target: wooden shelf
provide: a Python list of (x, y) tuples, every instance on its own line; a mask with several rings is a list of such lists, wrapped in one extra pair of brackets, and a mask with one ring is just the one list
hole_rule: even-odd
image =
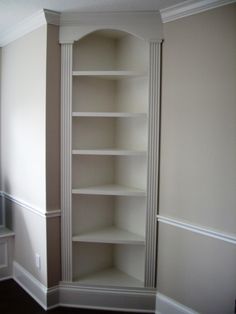
[(147, 117), (147, 114), (142, 112), (138, 113), (134, 112), (72, 112), (72, 116), (75, 117), (109, 117), (113, 118), (114, 117), (123, 117), (138, 118), (142, 117), (143, 118)]
[(146, 196), (146, 191), (140, 189), (127, 187), (114, 184), (108, 184), (110, 185), (92, 186), (83, 188), (73, 189), (72, 190), (72, 194), (95, 195), (105, 195), (124, 196)]
[(136, 77), (140, 77), (147, 76), (147, 74), (143, 72), (131, 71), (118, 71), (114, 70), (116, 71), (73, 71), (72, 74), (73, 76), (88, 77), (94, 77), (108, 79), (118, 79)]
[(133, 150), (115, 149), (75, 149), (77, 150), (72, 150), (72, 154), (75, 155), (102, 155), (119, 156), (144, 156), (146, 155), (146, 151), (137, 150)]
[(130, 232), (119, 228), (113, 227), (110, 227), (106, 228), (84, 234), (73, 236), (72, 240), (76, 242), (84, 242), (99, 243), (120, 244), (142, 245), (146, 244), (145, 243), (145, 240), (143, 236), (136, 234)]
[(13, 236), (16, 234), (14, 232), (10, 230), (5, 227), (0, 227), (0, 238), (8, 237)]
[(143, 287), (144, 283), (141, 281), (115, 268), (109, 268), (92, 274), (78, 280), (78, 283), (82, 284), (91, 285), (100, 285), (110, 286), (131, 287)]

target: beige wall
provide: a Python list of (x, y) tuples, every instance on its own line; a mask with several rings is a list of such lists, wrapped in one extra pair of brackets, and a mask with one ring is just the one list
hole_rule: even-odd
[[(223, 232), (236, 234), (236, 95), (236, 5), (229, 5), (164, 24), (163, 67), (161, 154), (160, 205), (160, 215), (186, 220), (194, 224), (216, 229)], [(176, 300), (204, 313), (233, 313), (234, 300), (236, 295), (235, 268), (236, 263), (235, 246), (218, 240), (210, 240), (203, 236), (196, 236), (187, 231), (181, 231), (163, 224), (160, 228), (159, 235), (158, 286), (159, 291)]]
[[(47, 259), (46, 224), (46, 219), (31, 211), (26, 209), (19, 205), (8, 200), (7, 199), (5, 204), (6, 212), (6, 223), (9, 228), (15, 232), (14, 243), (14, 260), (29, 272), (44, 285), (47, 286), (48, 282), (47, 275)], [(41, 266), (39, 270), (36, 266), (36, 253), (40, 255), (40, 262)]]
[[(59, 33), (59, 28), (56, 26), (48, 25), (47, 32), (47, 63), (46, 106), (46, 195), (47, 211), (60, 209), (60, 56)], [(48, 280), (48, 286), (58, 285), (60, 278), (60, 221), (59, 217), (47, 219), (46, 235), (47, 237), (47, 258)]]
[(60, 56), (59, 33), (59, 28), (56, 26), (48, 25), (47, 32), (47, 74), (46, 81), (47, 79), (46, 90), (46, 192), (47, 210), (56, 210), (60, 208), (60, 137)]
[[(1, 132), (2, 146), (1, 150), (2, 164), (2, 190), (29, 205), (35, 212), (30, 211), (27, 207), (18, 205), (10, 201), (6, 201), (7, 226), (15, 230), (15, 251), (14, 260), (22, 266), (47, 287), (56, 284), (60, 278), (60, 218), (46, 218), (45, 213), (47, 211), (60, 209), (59, 162), (60, 164), (59, 143), (60, 130), (59, 123), (60, 59), (58, 36), (58, 27), (45, 25), (2, 48), (1, 113)], [(37, 270), (35, 253), (41, 256), (41, 268)]]
[(6, 192), (28, 203), (42, 211), (46, 211), (45, 152), (45, 140), (46, 136), (45, 129), (45, 105), (46, 83), (46, 49), (47, 27), (43, 26), (19, 39), (2, 48), (2, 74), (1, 89), (2, 93), (1, 98), (1, 121), (2, 143), (1, 155), (2, 159), (2, 189)]

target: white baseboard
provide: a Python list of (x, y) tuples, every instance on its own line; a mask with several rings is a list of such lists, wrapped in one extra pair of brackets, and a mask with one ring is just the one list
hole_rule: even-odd
[(91, 287), (78, 285), (71, 283), (62, 283), (58, 286), (50, 288), (45, 287), (45, 286), (24, 268), (16, 262), (13, 262), (13, 278), (32, 298), (46, 310), (59, 306), (73, 307), (82, 308), (121, 311), (125, 311), (138, 313), (140, 312), (155, 313), (156, 290), (152, 289), (123, 289)]
[[(199, 314), (199, 313), (190, 308), (185, 306), (166, 296), (152, 289), (148, 290), (142, 289), (132, 289), (98, 288), (79, 285), (63, 282), (58, 286), (50, 288), (46, 287), (31, 274), (16, 262), (13, 262), (13, 279), (38, 303), (46, 310), (59, 306), (102, 310), (106, 310), (132, 312), (138, 313), (140, 312), (162, 314)], [(10, 279), (11, 277), (1, 278), (4, 279)]]
[(29, 272), (16, 262), (13, 262), (13, 278), (31, 297), (40, 305), (46, 310), (53, 307), (58, 306), (59, 300), (59, 291), (58, 287), (48, 288), (46, 287), (40, 282), (31, 274)]
[(156, 291), (152, 289), (146, 291), (143, 289), (132, 289), (98, 288), (72, 284), (66, 283), (60, 283), (60, 305), (62, 306), (84, 308), (106, 310), (132, 312), (138, 313), (141, 312), (151, 313), (155, 313), (155, 305)]
[(11, 276), (8, 276), (0, 278), (0, 282), (7, 280), (13, 279), (13, 277)]
[(158, 292), (156, 298), (156, 314), (199, 314), (199, 313), (190, 308), (185, 306), (170, 298)]

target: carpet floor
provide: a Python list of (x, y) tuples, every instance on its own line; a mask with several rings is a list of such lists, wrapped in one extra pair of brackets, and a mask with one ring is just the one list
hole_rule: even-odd
[(45, 313), (52, 314), (101, 314), (103, 313), (106, 314), (112, 313), (117, 314), (128, 314), (127, 312), (107, 311), (98, 310), (78, 309), (68, 308), (64, 307), (60, 307), (47, 311), (46, 311), (30, 296), (13, 280), (7, 280), (0, 282), (0, 314), (41, 314)]

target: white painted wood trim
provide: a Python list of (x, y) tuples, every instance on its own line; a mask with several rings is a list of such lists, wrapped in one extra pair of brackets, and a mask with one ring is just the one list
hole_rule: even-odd
[(146, 241), (145, 266), (145, 287), (155, 287), (156, 281), (156, 260), (157, 238), (157, 225), (156, 218), (158, 203), (158, 187), (159, 183), (158, 179), (159, 173), (159, 143), (160, 121), (160, 85), (161, 43), (152, 40), (149, 44), (150, 53), (149, 74), (149, 104), (148, 137), (148, 158), (147, 181), (147, 205), (146, 228)]
[(31, 297), (46, 310), (56, 307), (59, 305), (59, 287), (57, 286), (49, 288), (46, 287), (23, 267), (19, 264), (17, 262), (13, 262), (13, 278)]
[(133, 35), (146, 40), (163, 40), (163, 34), (161, 18), (159, 11), (121, 12), (116, 12), (111, 12), (62, 12), (60, 19), (60, 43), (72, 43), (80, 39), (90, 33), (97, 30), (110, 29), (127, 32)]
[[(48, 211), (45, 212), (40, 209), (41, 208), (36, 207), (33, 205), (7, 193), (3, 192), (1, 192), (2, 194), (3, 200), (7, 199), (8, 200), (29, 211), (41, 217), (46, 218), (52, 218), (56, 217), (61, 216), (61, 209)], [(3, 207), (3, 211), (5, 211), (4, 209)]]
[(199, 313), (190, 308), (185, 306), (174, 300), (158, 292), (157, 291), (156, 302), (156, 314), (199, 314)]
[(160, 10), (160, 12), (163, 23), (169, 22), (185, 17), (202, 12), (222, 6), (234, 3), (236, 2), (236, 0), (205, 0), (199, 1), (187, 0), (179, 4), (171, 6), (167, 8)]
[(60, 305), (62, 306), (103, 310), (121, 311), (138, 313), (140, 312), (151, 313), (155, 313), (155, 306), (156, 292), (155, 290), (135, 289), (127, 289), (99, 288), (91, 287), (84, 285), (77, 285), (73, 284), (61, 283), (60, 286)]
[(72, 154), (75, 155), (96, 155), (115, 156), (144, 156), (148, 153), (145, 151), (120, 149), (116, 149), (110, 148), (112, 149), (106, 148), (108, 149), (78, 149), (72, 150)]
[(0, 278), (0, 282), (3, 281), (11, 279), (13, 279), (13, 277), (11, 276), (8, 276)]
[(73, 71), (72, 74), (73, 76), (92, 77), (102, 78), (109, 79), (116, 79), (138, 77), (143, 77), (147, 76), (147, 74), (142, 72), (132, 71), (117, 71), (119, 70), (114, 71), (110, 70), (106, 71), (91, 71), (88, 70), (84, 71)]
[(56, 12), (48, 10), (43, 9), (29, 17), (25, 19), (19, 23), (13, 26), (9, 29), (4, 32), (0, 32), (0, 47), (2, 47), (23, 36), (44, 25), (47, 24), (59, 25), (60, 19), (60, 14)]
[(230, 234), (216, 230), (207, 227), (194, 224), (190, 223), (186, 221), (168, 217), (159, 215), (157, 215), (157, 220), (162, 223), (170, 225), (196, 233), (213, 238), (227, 242), (232, 244), (236, 244), (236, 234)]
[(113, 227), (109, 227), (93, 231), (78, 235), (74, 235), (72, 238), (73, 241), (78, 242), (100, 243), (121, 244), (142, 245), (146, 244), (145, 243), (145, 238), (142, 236), (138, 234), (133, 233), (126, 230), (122, 229), (112, 226)]
[(61, 206), (62, 210), (61, 231), (62, 268), (62, 280), (67, 281), (72, 281), (72, 193), (71, 195), (72, 189), (71, 179), (72, 155), (71, 153), (72, 149), (71, 137), (72, 127), (72, 62), (73, 44), (62, 44), (61, 47)]
[(47, 308), (47, 288), (32, 275), (24, 268), (16, 262), (13, 262), (13, 278), (30, 296), (46, 310)]
[(146, 196), (146, 191), (144, 190), (114, 184), (113, 184), (108, 185), (91, 186), (83, 188), (73, 189), (72, 190), (72, 194), (91, 195), (104, 195), (123, 196), (137, 196), (141, 197)]
[[(38, 303), (46, 310), (61, 306), (82, 308), (120, 311), (153, 313), (155, 312), (156, 292), (153, 288), (148, 290), (143, 288), (137, 289), (106, 288), (92, 287), (65, 282), (61, 282), (59, 286), (48, 288), (46, 287), (23, 267), (16, 262), (13, 262), (13, 279)], [(5, 280), (10, 277), (4, 277)]]
[(75, 117), (117, 117), (130, 118), (128, 117), (136, 118), (134, 117), (141, 118), (146, 118), (147, 116), (147, 114), (145, 113), (139, 112), (141, 113), (136, 112), (132, 113), (133, 112), (72, 112), (72, 116)]

